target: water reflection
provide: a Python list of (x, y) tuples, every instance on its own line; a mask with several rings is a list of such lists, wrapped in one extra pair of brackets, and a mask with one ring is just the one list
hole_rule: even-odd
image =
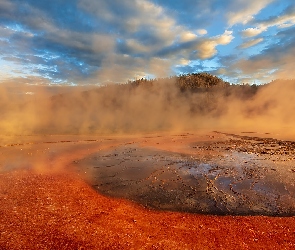
[(77, 163), (77, 169), (81, 174), (86, 172), (85, 176), (91, 185), (100, 192), (110, 196), (126, 198), (137, 202), (151, 208), (167, 210), (211, 214), (254, 215), (258, 214), (288, 216), (295, 215), (295, 172), (292, 176), (288, 170), (288, 165), (275, 163), (272, 158), (267, 159), (254, 154), (233, 151), (221, 157), (216, 157), (205, 161), (196, 159), (190, 156), (180, 155), (174, 153), (126, 145), (107, 152), (101, 151)]

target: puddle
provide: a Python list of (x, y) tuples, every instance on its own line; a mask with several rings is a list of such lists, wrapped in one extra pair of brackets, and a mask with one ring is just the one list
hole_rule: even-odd
[(154, 149), (142, 148), (130, 145), (125, 145), (110, 151), (101, 151), (80, 161), (76, 165), (77, 171), (98, 191), (109, 196), (130, 199), (150, 208), (166, 210), (208, 214), (229, 215), (256, 215), (295, 216), (295, 173), (286, 171), (290, 165), (275, 163), (272, 159), (268, 159), (250, 153), (233, 151), (229, 152), (222, 157), (215, 157), (205, 162), (188, 156)]

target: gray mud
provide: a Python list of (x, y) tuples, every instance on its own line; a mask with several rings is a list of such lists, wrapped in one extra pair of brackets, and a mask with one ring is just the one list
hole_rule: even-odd
[(101, 151), (75, 163), (78, 170), (97, 191), (108, 196), (124, 198), (137, 202), (147, 207), (156, 209), (206, 214), (229, 215), (256, 215), (295, 216), (295, 175), (294, 142), (283, 141), (272, 139), (243, 136), (228, 135), (227, 141), (209, 143), (206, 145), (197, 143), (190, 146), (196, 150), (209, 150), (213, 148), (219, 152), (223, 152), (221, 156), (201, 158), (194, 156), (174, 153), (148, 148), (144, 148), (129, 144), (118, 147), (110, 151)]

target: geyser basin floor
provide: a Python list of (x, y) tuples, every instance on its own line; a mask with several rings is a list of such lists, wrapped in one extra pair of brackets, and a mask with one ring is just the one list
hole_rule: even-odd
[[(157, 149), (140, 147), (139, 144), (129, 144), (96, 153), (76, 163), (78, 171), (86, 177), (88, 182), (98, 191), (109, 196), (124, 198), (138, 202), (148, 207), (165, 210), (224, 215), (257, 215), (290, 216), (295, 215), (295, 180), (294, 157), (295, 143), (278, 140), (244, 136), (226, 135), (226, 140), (194, 143), (186, 146), (193, 148), (194, 154), (174, 153)], [(207, 152), (200, 155), (198, 151)], [(187, 137), (184, 135), (179, 138)]]
[[(124, 199), (115, 199), (101, 195), (88, 185), (72, 170), (79, 165), (79, 160), (100, 151), (112, 151), (129, 146), (141, 148), (148, 148), (152, 151), (168, 151), (167, 155), (176, 161), (189, 155), (203, 163), (203, 171), (207, 171), (210, 159), (232, 153), (231, 150), (239, 152), (248, 140), (216, 133), (196, 133), (181, 135), (158, 135), (130, 137), (72, 136), (61, 136), (19, 137), (5, 137), (5, 143), (0, 143), (0, 249), (223, 249), (295, 249), (295, 217), (243, 216), (216, 216), (149, 210)], [(279, 151), (275, 151), (273, 155), (277, 159), (275, 163), (284, 164), (292, 155), (278, 156)], [(229, 139), (236, 140), (231, 149), (224, 149)], [(289, 175), (294, 174), (287, 163), (285, 170)], [(263, 154), (266, 159), (272, 156)], [(253, 141), (253, 146), (258, 142)]]

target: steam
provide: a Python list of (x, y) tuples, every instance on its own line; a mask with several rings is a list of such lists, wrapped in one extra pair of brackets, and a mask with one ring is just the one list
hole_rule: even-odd
[(243, 129), (268, 132), (283, 130), (290, 134), (294, 133), (295, 118), (293, 114), (295, 107), (293, 99), (295, 91), (295, 81), (276, 81), (264, 86), (230, 86), (214, 88), (203, 91), (181, 91), (173, 79), (163, 79), (155, 82), (145, 82), (137, 86), (131, 84), (121, 85), (110, 85), (103, 87), (90, 87), (86, 90), (79, 87), (66, 87), (53, 89), (37, 86), (30, 86), (28, 91), (28, 85), (20, 84), (14, 89), (11, 85), (2, 84), (0, 94), (0, 127), (2, 135), (61, 134), (91, 134), (138, 133), (164, 131), (173, 131), (196, 130), (205, 128), (212, 129)]

